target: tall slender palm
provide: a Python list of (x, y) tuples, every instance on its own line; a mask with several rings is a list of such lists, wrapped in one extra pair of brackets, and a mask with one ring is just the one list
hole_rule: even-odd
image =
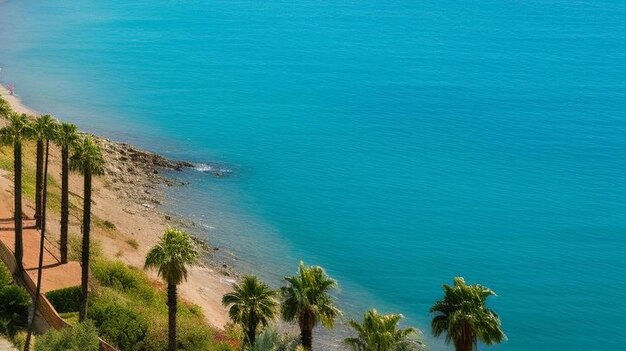
[(98, 175), (103, 173), (104, 167), (104, 160), (99, 146), (94, 142), (92, 138), (87, 136), (75, 144), (70, 160), (70, 168), (78, 171), (83, 175), (84, 181), (83, 210), (82, 237), (81, 270), (81, 298), (79, 312), (79, 322), (85, 321), (87, 310), (88, 288), (89, 259), (90, 237), (91, 209), (92, 175)]
[(38, 308), (41, 290), (41, 286), (43, 265), (44, 245), (45, 241), (46, 229), (47, 188), (49, 157), (49, 148), (50, 140), (55, 138), (58, 124), (56, 120), (52, 120), (52, 122), (47, 124), (44, 133), (46, 139), (45, 142), (45, 157), (43, 177), (41, 212), (40, 214), (41, 222), (41, 231), (39, 251), (39, 255), (37, 277), (37, 282), (33, 306), (33, 315), (29, 322), (24, 350), (24, 351), (28, 351), (30, 347), (30, 342), (34, 324), (35, 314)]
[(68, 235), (69, 213), (69, 155), (70, 149), (79, 139), (76, 126), (68, 123), (61, 123), (58, 127), (55, 141), (61, 148), (61, 208), (60, 231), (60, 249), (61, 263), (67, 263), (68, 259)]
[(0, 97), (0, 119), (8, 119), (12, 110), (8, 102)]
[(332, 329), (334, 325), (334, 320), (341, 315), (341, 311), (334, 305), (333, 300), (330, 294), (330, 290), (337, 287), (337, 282), (326, 275), (325, 271), (320, 266), (307, 266), (301, 261), (297, 275), (285, 277), (288, 286), (281, 287), (282, 299), (281, 313), (284, 320), (289, 321), (297, 320), (301, 333), (301, 341), (303, 346), (309, 350), (312, 348), (312, 335), (313, 329), (319, 322), (328, 329)]
[(188, 271), (188, 266), (195, 264), (200, 254), (188, 234), (183, 231), (171, 228), (166, 230), (159, 243), (152, 248), (147, 254), (144, 269), (156, 269), (158, 276), (162, 278), (167, 284), (168, 327), (168, 351), (176, 351), (176, 324), (177, 302), (177, 286), (187, 279)]
[(344, 343), (355, 351), (404, 351), (415, 350), (420, 343), (416, 339), (412, 339), (411, 336), (416, 334), (415, 328), (407, 328), (403, 329), (398, 326), (403, 317), (401, 314), (393, 314), (383, 315), (373, 309), (366, 312), (362, 322), (351, 320), (349, 323), (350, 327), (356, 331), (356, 337), (351, 337), (344, 339)]
[(22, 194), (22, 143), (25, 139), (29, 138), (32, 132), (28, 122), (28, 117), (24, 114), (11, 113), (9, 117), (9, 124), (0, 130), (0, 138), (4, 144), (9, 144), (13, 146), (14, 154), (14, 216), (15, 238), (15, 257), (17, 262), (18, 270), (21, 274), (23, 270), (23, 237)]
[(234, 285), (233, 291), (224, 295), (222, 299), (222, 303), (225, 307), (230, 306), (229, 311), (230, 318), (236, 323), (240, 324), (245, 331), (245, 343), (250, 346), (254, 346), (256, 337), (256, 332), (259, 324), (265, 327), (275, 317), (278, 304), (276, 299), (278, 295), (277, 291), (271, 289), (268, 285), (261, 281), (256, 276), (244, 275), (239, 283)]
[(446, 334), (446, 343), (453, 342), (456, 351), (472, 351), (477, 350), (478, 341), (488, 345), (499, 344), (507, 339), (501, 328), (501, 323), (497, 314), (485, 305), (487, 297), (497, 295), (490, 289), (480, 285), (467, 285), (462, 277), (454, 277), (454, 286), (443, 285), (444, 297), (431, 307), (430, 312), (435, 314), (431, 324), (433, 336), (439, 336), (444, 333)]
[(43, 185), (42, 181), (43, 177), (44, 147), (45, 142), (50, 139), (51, 135), (47, 135), (52, 131), (54, 125), (56, 124), (54, 119), (49, 115), (40, 115), (31, 124), (33, 133), (32, 137), (36, 140), (36, 169), (35, 192), (35, 218), (37, 227), (41, 229), (41, 211), (42, 191)]

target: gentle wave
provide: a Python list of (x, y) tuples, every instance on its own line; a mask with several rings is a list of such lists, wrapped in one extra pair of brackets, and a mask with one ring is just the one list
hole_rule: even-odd
[(199, 164), (194, 164), (193, 169), (199, 172), (205, 173), (209, 173), (215, 176), (219, 177), (223, 177), (231, 175), (233, 173), (232, 169), (227, 168), (219, 165), (215, 165), (202, 163), (197, 163)]

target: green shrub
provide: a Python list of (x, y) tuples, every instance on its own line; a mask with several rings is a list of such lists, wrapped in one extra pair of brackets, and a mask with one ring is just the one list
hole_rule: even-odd
[(19, 329), (27, 326), (28, 314), (28, 309), (31, 303), (31, 299), (30, 296), (25, 289), (16, 285), (6, 285), (0, 289), (0, 332), (13, 336)]
[(147, 277), (145, 273), (134, 268), (126, 265), (120, 261), (112, 261), (101, 259), (94, 262), (92, 266), (92, 271), (96, 279), (102, 287), (110, 288), (116, 291), (123, 293), (124, 298), (134, 300), (140, 305), (157, 306), (161, 309), (165, 310), (159, 291), (153, 287), (151, 280)]
[[(194, 319), (184, 318), (177, 318), (177, 345), (176, 349), (182, 351), (203, 351), (207, 350), (218, 351), (216, 347), (218, 344), (213, 341), (213, 331), (205, 324)], [(167, 316), (161, 316), (151, 321), (149, 328), (145, 346), (146, 350), (155, 351), (167, 350), (168, 340), (168, 333)], [(219, 350), (224, 350), (224, 347), (220, 347)]]
[(246, 351), (292, 351), (296, 350), (299, 344), (299, 338), (292, 335), (279, 333), (275, 327), (271, 326), (263, 329), (257, 336), (255, 345), (253, 347), (247, 346), (243, 349)]
[(35, 351), (99, 351), (99, 341), (97, 331), (94, 325), (89, 321), (86, 322), (78, 324), (72, 327), (59, 330), (50, 329), (47, 333), (37, 338), (35, 344)]
[(204, 325), (200, 323), (196, 323), (192, 320), (187, 319), (187, 320), (184, 319), (179, 321), (177, 331), (177, 348), (190, 351), (193, 350), (207, 350), (210, 348), (212, 341), (212, 331)]
[(92, 265), (92, 271), (97, 280), (104, 286), (126, 291), (137, 288), (141, 279), (141, 273), (136, 270), (131, 268), (119, 261), (102, 261)]
[(134, 249), (138, 249), (139, 245), (139, 244), (136, 239), (131, 238), (131, 239), (126, 240), (126, 243)]
[(148, 328), (148, 324), (145, 318), (131, 308), (115, 302), (108, 302), (96, 302), (90, 307), (88, 317), (93, 320), (99, 332), (100, 336), (113, 345), (122, 350), (129, 351), (138, 351), (145, 350), (144, 343)]
[(104, 220), (103, 222), (103, 226), (107, 229), (113, 230), (116, 229), (116, 225), (108, 220)]
[[(167, 321), (166, 291), (158, 288), (145, 272), (126, 265), (119, 261), (112, 261), (102, 258), (93, 261), (92, 270), (95, 279), (98, 283), (90, 297), (88, 317), (93, 320), (103, 338), (121, 350), (142, 351), (158, 351), (167, 349), (168, 334)], [(228, 341), (216, 342), (213, 330), (205, 321), (199, 306), (179, 300), (177, 337), (178, 351), (202, 351), (206, 350), (217, 351), (231, 351), (235, 349)]]
[(81, 292), (81, 287), (67, 287), (69, 288), (60, 289), (49, 292), (45, 295), (59, 313), (74, 312), (79, 311)]
[(0, 288), (1, 288), (12, 283), (13, 281), (12, 275), (8, 268), (4, 264), (1, 260), (0, 263)]
[(71, 325), (74, 325), (78, 323), (79, 313), (77, 312), (68, 312), (64, 313), (60, 313), (61, 318)]

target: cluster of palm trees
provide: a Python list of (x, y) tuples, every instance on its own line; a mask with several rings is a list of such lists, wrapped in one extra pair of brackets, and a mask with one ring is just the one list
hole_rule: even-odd
[[(229, 318), (243, 329), (243, 349), (265, 351), (276, 350), (275, 345), (267, 350), (255, 346), (260, 329), (268, 327), (279, 315), (285, 322), (296, 322), (300, 330), (300, 345), (305, 350), (312, 350), (314, 328), (319, 324), (330, 330), (341, 315), (330, 292), (337, 287), (337, 282), (326, 274), (323, 268), (316, 266), (308, 266), (300, 261), (297, 274), (285, 277), (285, 285), (278, 290), (274, 290), (256, 276), (246, 274), (222, 299), (223, 305), (229, 308)], [(467, 285), (463, 278), (456, 277), (453, 286), (444, 285), (444, 297), (433, 305), (430, 311), (434, 316), (432, 322), (432, 332), (435, 337), (445, 334), (447, 343), (453, 343), (456, 351), (477, 351), (478, 342), (488, 345), (500, 343), (506, 339), (497, 314), (486, 306), (486, 299), (496, 294), (491, 290), (480, 285)], [(168, 328), (168, 351), (176, 351), (177, 286), (187, 279), (189, 267), (198, 261), (199, 253), (190, 236), (183, 231), (171, 228), (166, 230), (159, 243), (150, 250), (145, 261), (145, 269), (156, 269), (158, 274), (167, 284)], [(350, 320), (347, 325), (354, 331), (354, 336), (344, 339), (344, 345), (355, 351), (413, 351), (419, 349), (424, 345), (416, 338), (417, 330), (413, 328), (400, 328), (401, 314), (382, 314), (373, 309), (365, 313), (362, 321)]]
[[(312, 347), (313, 331), (318, 322), (328, 329), (332, 328), (335, 320), (342, 315), (333, 301), (330, 291), (337, 286), (336, 281), (327, 276), (321, 267), (299, 264), (297, 275), (285, 277), (286, 285), (277, 291), (272, 289), (255, 276), (245, 275), (239, 283), (234, 285), (233, 291), (225, 295), (222, 300), (223, 304), (229, 307), (230, 318), (244, 329), (244, 345), (249, 349), (254, 349), (255, 339), (259, 327), (267, 327), (270, 322), (276, 318), (279, 310), (281, 318), (288, 322), (296, 321), (300, 329), (300, 341), (302, 346), (309, 351)], [(493, 291), (480, 285), (466, 285), (463, 278), (455, 278), (453, 286), (444, 285), (444, 297), (433, 305), (431, 312), (434, 316), (432, 322), (432, 332), (435, 337), (445, 334), (447, 343), (452, 342), (456, 351), (477, 351), (478, 342), (488, 345), (500, 343), (506, 339), (501, 327), (498, 315), (484, 304), (488, 296), (496, 295)], [(355, 335), (343, 340), (344, 345), (355, 351), (407, 351), (420, 349), (423, 345), (417, 338), (417, 330), (413, 328), (401, 328), (400, 323), (403, 318), (401, 314), (382, 314), (372, 308), (365, 313), (362, 321), (351, 320), (347, 323)]]
[[(30, 139), (36, 141), (35, 212), (35, 226), (41, 231), (36, 290), (34, 297), (33, 311), (37, 311), (40, 293), (43, 265), (44, 244), (46, 232), (46, 215), (48, 170), (50, 142), (57, 144), (61, 149), (61, 198), (60, 241), (61, 263), (67, 263), (69, 214), (69, 175), (70, 169), (80, 172), (84, 179), (83, 214), (82, 235), (83, 233), (81, 265), (82, 291), (80, 304), (79, 321), (85, 321), (88, 291), (91, 202), (91, 180), (93, 174), (99, 174), (103, 172), (104, 161), (100, 149), (90, 136), (80, 136), (75, 125), (60, 122), (49, 115), (42, 115), (35, 118), (14, 112), (2, 105), (0, 109), (0, 115), (6, 119), (6, 125), (0, 129), (0, 143), (13, 147), (14, 199), (15, 257), (17, 264), (17, 275), (22, 276), (24, 272), (23, 257), (23, 232), (22, 177), (22, 144)], [(29, 350), (34, 317), (30, 318), (25, 349)]]
[[(257, 330), (261, 327), (266, 327), (279, 315), (285, 322), (296, 322), (300, 330), (300, 343), (305, 350), (311, 350), (313, 342), (313, 331), (318, 324), (328, 329), (332, 329), (337, 319), (343, 315), (337, 307), (331, 293), (337, 286), (337, 282), (326, 274), (323, 268), (316, 266), (308, 266), (300, 261), (297, 274), (285, 277), (285, 285), (278, 290), (273, 290), (255, 276), (249, 275), (243, 276), (240, 282), (233, 287), (233, 291), (223, 296), (222, 303), (229, 308), (229, 317), (244, 330), (244, 346), (249, 349), (254, 349)], [(367, 311), (362, 322), (354, 320), (349, 321), (349, 325), (357, 335), (345, 339), (344, 344), (356, 351), (396, 351), (416, 349), (419, 343), (413, 336), (417, 331), (412, 328), (400, 328), (399, 324), (402, 318), (400, 314), (383, 315), (374, 310)]]

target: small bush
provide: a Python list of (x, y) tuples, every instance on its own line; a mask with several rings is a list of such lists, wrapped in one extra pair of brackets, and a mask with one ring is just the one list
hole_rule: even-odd
[(35, 346), (35, 351), (99, 351), (99, 341), (97, 331), (94, 325), (89, 321), (84, 323), (80, 323), (70, 328), (64, 328), (58, 331), (51, 329), (46, 333), (36, 339)]
[(0, 289), (0, 332), (13, 336), (19, 329), (27, 326), (28, 316), (28, 309), (31, 303), (31, 299), (30, 296), (24, 288), (14, 285), (6, 285)]
[(116, 225), (108, 220), (104, 220), (103, 222), (103, 226), (107, 229), (112, 230), (116, 229)]
[(138, 250), (139, 245), (136, 239), (129, 239), (125, 241), (129, 246), (136, 250), (137, 248)]
[(62, 289), (56, 290), (46, 293), (46, 296), (48, 299), (59, 313), (74, 312), (78, 311), (80, 306), (81, 288), (79, 287), (69, 287)]
[(129, 351), (138, 351), (145, 350), (144, 343), (148, 328), (148, 323), (142, 316), (129, 307), (113, 302), (106, 302), (104, 303), (94, 303), (89, 310), (89, 318), (93, 320), (101, 336), (110, 343), (122, 350)]

